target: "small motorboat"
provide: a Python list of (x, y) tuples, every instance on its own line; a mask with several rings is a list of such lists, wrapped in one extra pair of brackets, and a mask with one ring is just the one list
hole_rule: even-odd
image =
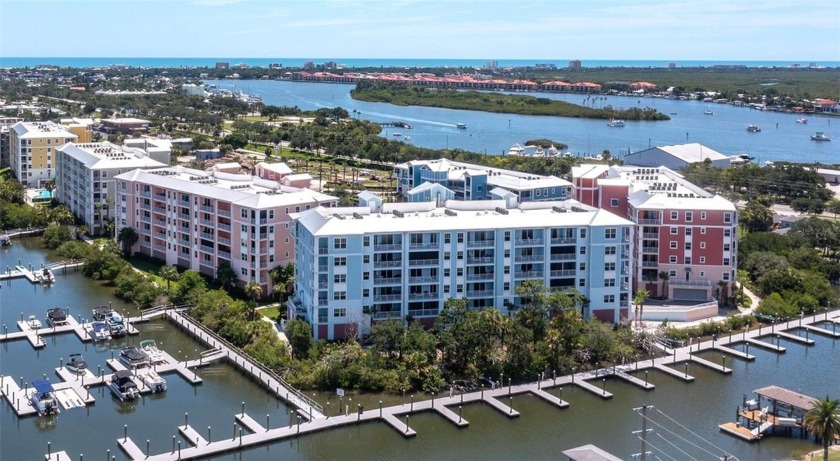
[(704, 115), (714, 115), (716, 114), (712, 111), (708, 109), (707, 109), (705, 110), (704, 111)]
[(113, 310), (110, 306), (104, 306), (100, 306), (94, 307), (92, 311), (93, 319), (99, 321), (104, 321), (108, 319), (110, 315)]
[(124, 370), (116, 371), (108, 384), (109, 387), (116, 397), (120, 399), (121, 401), (137, 399), (140, 395), (137, 384), (133, 380), (131, 372)]
[(110, 329), (105, 322), (98, 321), (91, 324), (91, 335), (94, 342), (102, 342), (107, 341), (111, 339)]
[(166, 359), (163, 353), (157, 346), (155, 340), (151, 339), (147, 339), (140, 342), (140, 350), (147, 355), (151, 364), (156, 364), (165, 363)]
[(796, 119), (796, 123), (801, 124), (806, 124), (808, 123), (808, 119), (803, 117), (802, 118), (798, 118)]
[(167, 387), (166, 381), (158, 373), (149, 368), (148, 368), (136, 371), (136, 377), (141, 380), (143, 384), (149, 388), (154, 393), (166, 391)]
[(39, 416), (51, 415), (60, 413), (58, 402), (54, 393), (54, 388), (48, 380), (36, 380), (32, 382), (34, 390), (29, 399), (36, 410)]
[(392, 134), (395, 137), (401, 137), (402, 135), (402, 133), (400, 132), (396, 132)]
[(50, 325), (55, 326), (60, 326), (68, 324), (67, 316), (68, 318), (68, 310), (63, 308), (56, 307), (48, 310), (47, 317), (47, 321)]
[(508, 150), (507, 155), (512, 156), (524, 156), (525, 154), (525, 148), (518, 144), (515, 144)]
[(623, 120), (619, 119), (612, 119), (608, 122), (607, 126), (612, 127), (623, 127), (625, 126), (625, 122)]
[(88, 369), (88, 365), (80, 353), (70, 354), (69, 360), (70, 359), (66, 366), (68, 370), (78, 375), (85, 375)]
[(816, 141), (831, 141), (831, 138), (823, 132), (819, 131), (812, 135), (811, 136), (811, 140)]
[(40, 273), (36, 273), (37, 279), (44, 285), (52, 285), (55, 281), (55, 277), (49, 269), (45, 268), (40, 271)]
[(411, 140), (411, 136), (410, 135), (406, 135), (405, 137), (404, 135), (404, 140), (409, 141)]
[(35, 330), (42, 328), (42, 324), (40, 320), (34, 315), (31, 315), (26, 322), (27, 325), (30, 329)]
[(136, 368), (145, 367), (150, 365), (149, 356), (141, 350), (133, 346), (122, 348), (119, 355), (119, 359), (127, 368)]
[(746, 126), (746, 130), (749, 132), (754, 133), (761, 132), (761, 128), (756, 125), (752, 124)]
[(12, 240), (8, 234), (0, 234), (0, 247), (10, 246), (12, 244)]
[(467, 129), (467, 127), (466, 123), (457, 123), (456, 126), (456, 128), (461, 129)]

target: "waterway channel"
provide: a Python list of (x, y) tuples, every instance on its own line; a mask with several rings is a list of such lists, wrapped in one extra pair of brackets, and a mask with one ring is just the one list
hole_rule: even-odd
[[(377, 122), (406, 121), (414, 129), (390, 128), (383, 130), (383, 136), (398, 140), (409, 134), (411, 144), (432, 149), (459, 149), (491, 155), (502, 155), (513, 145), (531, 139), (547, 138), (568, 144), (570, 152), (581, 155), (598, 154), (607, 149), (617, 157), (629, 150), (634, 152), (654, 146), (697, 142), (726, 155), (746, 153), (755, 157), (757, 162), (774, 161), (817, 162), (825, 164), (840, 163), (840, 151), (835, 142), (816, 142), (809, 139), (816, 130), (840, 138), (840, 119), (808, 115), (808, 124), (795, 123), (799, 115), (756, 110), (728, 105), (666, 99), (611, 96), (587, 99), (585, 95), (562, 93), (523, 93), (530, 95), (560, 100), (576, 104), (599, 108), (610, 105), (616, 108), (652, 107), (671, 117), (670, 121), (648, 122), (627, 122), (624, 128), (608, 128), (606, 120), (503, 114), (357, 101), (349, 97), (353, 84), (329, 84), (281, 81), (251, 81), (205, 80), (205, 84), (227, 89), (239, 90), (262, 97), (265, 104), (284, 106), (297, 106), (305, 111), (328, 107), (342, 107), (354, 116)], [(746, 125), (756, 124), (763, 130), (759, 133), (746, 132)], [(466, 130), (456, 128), (456, 123), (466, 123)], [(716, 115), (703, 115), (706, 109), (713, 111)], [(400, 132), (403, 137), (393, 137), (394, 132)]]
[[(754, 445), (719, 432), (717, 424), (732, 421), (743, 394), (772, 383), (815, 396), (838, 395), (840, 372), (840, 340), (811, 335), (817, 345), (808, 347), (781, 339), (788, 353), (781, 355), (751, 347), (749, 353), (758, 357), (754, 363), (728, 358), (726, 365), (735, 369), (729, 376), (692, 363), (687, 371), (697, 379), (691, 384), (653, 371), (647, 378), (657, 387), (649, 392), (623, 381), (608, 380), (605, 386), (615, 396), (608, 401), (576, 387), (550, 390), (572, 405), (560, 410), (535, 397), (517, 396), (512, 404), (522, 417), (510, 419), (484, 404), (466, 405), (462, 415), (471, 425), (460, 429), (434, 413), (411, 416), (410, 425), (419, 435), (409, 440), (384, 423), (372, 423), (336, 429), (280, 443), (253, 448), (213, 458), (248, 460), (281, 459), (556, 459), (561, 450), (592, 442), (627, 460), (640, 449), (640, 441), (630, 432), (641, 428), (641, 418), (631, 409), (647, 403), (741, 460), (764, 459), (787, 459), (792, 451), (810, 451), (818, 446), (803, 440), (772, 437)], [(74, 459), (104, 459), (108, 452), (117, 459), (126, 459), (116, 444), (127, 424), (130, 437), (141, 446), (148, 438), (152, 453), (169, 452), (174, 440), (187, 444), (176, 431), (188, 412), (189, 424), (204, 433), (210, 425), (213, 439), (232, 436), (234, 414), (238, 413), (244, 400), (247, 413), (263, 424), (269, 414), (271, 427), (289, 423), (288, 408), (255, 384), (237, 374), (232, 367), (220, 363), (196, 371), (205, 382), (195, 387), (174, 374), (166, 376), (169, 388), (165, 394), (148, 396), (134, 404), (119, 403), (105, 388), (91, 388), (96, 405), (64, 411), (56, 417), (18, 419), (6, 402), (0, 402), (0, 460), (39, 459), (48, 449), (65, 451)], [(72, 271), (50, 288), (32, 285), (22, 279), (4, 282), (0, 291), (0, 322), (14, 331), (21, 314), (42, 316), (49, 307), (69, 306), (74, 316), (84, 316), (92, 306), (109, 302), (127, 314), (132, 311), (98, 283)], [(36, 352), (25, 339), (0, 344), (0, 375), (11, 375), (29, 381), (47, 375), (52, 380), (59, 379), (52, 370), (71, 353), (82, 352), (93, 368), (106, 367), (105, 360), (111, 357), (111, 349), (83, 345), (72, 333), (46, 338), (46, 347)], [(131, 345), (150, 337), (175, 357), (195, 358), (202, 346), (164, 320), (138, 325), (141, 334), (122, 341)], [(660, 413), (653, 413), (651, 418), (659, 424), (649, 442), (677, 459), (687, 459), (669, 441), (697, 459), (709, 459), (711, 455), (678, 439), (669, 429), (687, 438), (691, 436)], [(37, 265), (55, 258), (40, 248), (39, 239), (16, 239), (12, 247), (0, 250), (0, 268), (23, 262)], [(371, 409), (380, 398), (387, 405), (401, 402), (402, 396), (370, 395), (354, 399)], [(337, 397), (316, 392), (316, 399), (326, 406), (328, 399), (335, 410)], [(705, 353), (704, 358), (721, 363), (721, 355)], [(699, 443), (706, 451), (713, 448)], [(662, 460), (668, 457), (655, 451)]]

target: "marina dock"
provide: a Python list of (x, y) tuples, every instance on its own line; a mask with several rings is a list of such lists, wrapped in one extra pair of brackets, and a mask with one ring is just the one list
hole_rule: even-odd
[[(272, 443), (306, 434), (341, 426), (376, 421), (387, 423), (405, 437), (415, 437), (417, 433), (410, 425), (410, 415), (425, 411), (434, 411), (459, 427), (466, 428), (470, 425), (461, 415), (463, 405), (485, 403), (510, 419), (521, 415), (514, 407), (515, 396), (529, 393), (558, 408), (566, 408), (569, 404), (547, 390), (573, 384), (605, 399), (613, 396), (607, 389), (608, 381), (617, 378), (648, 390), (654, 386), (630, 374), (654, 370), (660, 371), (689, 382), (696, 380), (688, 372), (688, 365), (693, 362), (724, 374), (733, 373), (726, 365), (727, 356), (753, 361), (756, 357), (732, 348), (735, 343), (752, 344), (781, 354), (785, 348), (757, 339), (772, 334), (761, 328), (724, 339), (705, 341), (689, 347), (664, 348), (665, 356), (630, 364), (521, 384), (503, 386), (386, 407), (352, 410), (341, 416), (327, 416), (317, 407), (300, 398), (298, 392), (258, 365), (251, 362), (235, 348), (201, 327), (178, 309), (167, 309), (162, 314), (211, 348), (207, 356), (217, 359), (224, 359), (271, 391), (277, 397), (296, 407), (298, 416), (296, 425), (293, 420), (287, 425), (269, 427), (267, 417), (265, 426), (244, 411), (233, 416), (241, 430), (230, 437), (215, 441), (200, 434), (186, 423), (176, 429), (189, 441), (189, 446), (174, 446), (173, 450), (155, 454), (145, 452), (127, 435), (116, 440), (130, 460), (171, 460), (204, 458), (250, 446)], [(720, 426), (722, 431), (748, 440), (770, 430), (767, 423), (788, 423), (784, 418), (763, 422), (753, 429), (738, 423), (725, 423)], [(773, 334), (828, 321), (828, 313), (774, 326)], [(180, 367), (182, 375), (195, 374), (194, 367), (206, 363), (204, 357), (197, 360), (165, 365), (173, 368), (163, 370), (176, 371)], [(710, 351), (723, 352), (722, 363), (718, 364), (695, 354)], [(16, 396), (21, 392), (10, 377), (2, 377), (3, 385), (9, 384), (9, 394)], [(812, 326), (830, 335), (832, 331)], [(779, 334), (789, 340), (805, 343)], [(831, 317), (838, 315), (840, 311), (834, 311)]]

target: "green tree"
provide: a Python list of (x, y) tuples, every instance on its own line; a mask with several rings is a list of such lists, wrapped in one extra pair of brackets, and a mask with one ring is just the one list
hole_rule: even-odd
[(70, 227), (53, 223), (48, 226), (43, 235), (44, 246), (51, 249), (59, 248), (64, 243), (73, 240), (73, 234)]
[(251, 300), (251, 306), (249, 310), (249, 320), (254, 320), (256, 312), (257, 300), (262, 293), (262, 289), (261, 284), (253, 280), (246, 284), (244, 289), (246, 294)]
[(284, 265), (279, 265), (272, 269), (269, 274), (274, 284), (273, 291), (282, 296), (281, 301), (285, 301), (287, 298), (294, 284), (295, 272), (295, 267), (294, 262), (290, 261)]
[(668, 282), (670, 278), (670, 273), (667, 271), (661, 271), (658, 273), (658, 277), (662, 282), (662, 298), (665, 299), (668, 297)]
[(746, 230), (750, 232), (764, 232), (770, 230), (773, 224), (773, 213), (771, 209), (760, 202), (756, 200), (752, 200), (742, 209), (739, 217), (739, 221)]
[(823, 460), (828, 461), (829, 457), (829, 445), (840, 433), (840, 400), (831, 399), (827, 396), (823, 399), (818, 399), (814, 402), (814, 406), (806, 413), (803, 419), (803, 425), (813, 432), (822, 443), (823, 449)]
[(237, 278), (236, 272), (228, 262), (222, 262), (217, 266), (216, 277), (217, 282), (221, 284), (222, 288), (226, 290), (230, 288), (233, 284)]
[(635, 318), (636, 316), (638, 328), (642, 328), (642, 322), (643, 310), (645, 301), (650, 295), (649, 291), (643, 288), (637, 291), (633, 299), (633, 303), (636, 307)]
[(122, 228), (119, 233), (116, 240), (122, 244), (123, 251), (126, 257), (130, 257), (131, 249), (134, 244), (136, 244), (139, 239), (139, 235), (133, 227), (128, 226)]
[(167, 285), (167, 294), (170, 290), (170, 285), (172, 281), (177, 281), (179, 277), (179, 273), (177, 267), (172, 265), (168, 265), (160, 268), (159, 273), (160, 277), (166, 281)]
[(286, 322), (284, 330), (291, 346), (293, 357), (298, 360), (308, 359), (312, 345), (312, 330), (310, 324), (303, 320), (293, 319)]
[(187, 303), (192, 304), (196, 304), (201, 296), (207, 291), (207, 286), (205, 281), (198, 272), (191, 270), (186, 270), (180, 275), (178, 284), (173, 292), (170, 296), (171, 301), (176, 304), (182, 304)]

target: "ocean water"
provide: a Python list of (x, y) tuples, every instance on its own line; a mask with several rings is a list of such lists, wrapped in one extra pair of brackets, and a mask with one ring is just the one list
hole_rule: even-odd
[[(570, 59), (456, 59), (440, 59), (324, 58), (281, 58), (217, 57), (195, 58), (163, 57), (12, 57), (0, 56), (0, 68), (21, 68), (48, 65), (63, 67), (96, 67), (112, 65), (125, 65), (133, 67), (214, 67), (216, 62), (227, 62), (233, 65), (244, 63), (252, 67), (266, 67), (273, 63), (278, 63), (286, 67), (302, 67), (308, 61), (316, 64), (332, 61), (349, 68), (392, 67), (420, 68), (439, 67), (483, 67), (491, 60), (495, 61), (499, 67), (518, 67), (533, 66), (537, 64), (552, 64), (559, 68), (567, 67)], [(675, 62), (678, 67), (705, 67), (719, 65), (741, 65), (751, 67), (786, 67), (794, 65), (809, 66), (812, 61), (730, 61), (697, 60), (679, 61), (657, 60), (585, 60), (581, 62), (584, 67), (667, 67), (670, 62)], [(818, 67), (840, 67), (840, 61), (815, 61)]]

